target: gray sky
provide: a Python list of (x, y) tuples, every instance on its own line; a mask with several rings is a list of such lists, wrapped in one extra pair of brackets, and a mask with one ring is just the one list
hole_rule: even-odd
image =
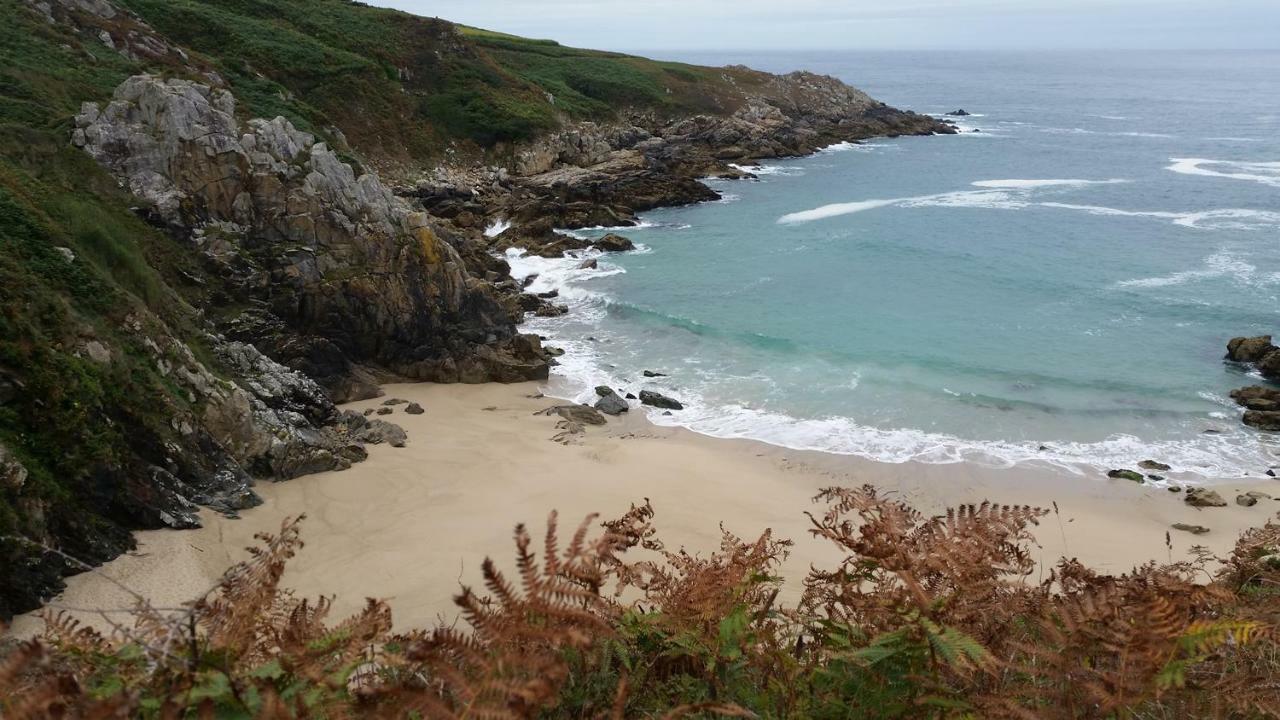
[(622, 50), (896, 49), (1155, 48), (1280, 49), (1280, 0), (447, 0), (370, 0), (375, 4), (526, 36), (549, 38), (574, 46)]

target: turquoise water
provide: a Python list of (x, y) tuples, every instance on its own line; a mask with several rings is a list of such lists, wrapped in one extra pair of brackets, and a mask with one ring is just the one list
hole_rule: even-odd
[[(654, 212), (625, 234), (643, 246), (639, 252), (602, 258), (600, 271), (576, 271), (577, 260), (512, 259), (515, 274), (541, 273), (532, 290), (558, 288), (574, 313), (529, 325), (569, 350), (552, 383), (556, 393), (586, 399), (595, 383), (659, 389), (689, 403), (689, 410), (653, 419), (705, 432), (894, 461), (1039, 463), (1071, 468), (1124, 466), (1150, 456), (1204, 477), (1235, 477), (1264, 470), (1271, 458), (1264, 439), (1238, 424), (1238, 411), (1224, 396), (1252, 379), (1220, 360), (1229, 336), (1280, 331), (1280, 53), (954, 54), (742, 55), (681, 57), (704, 63), (742, 62), (774, 71), (805, 67), (836, 75), (892, 104), (934, 114), (965, 107), (962, 136), (885, 140), (833, 147), (815, 156), (765, 163), (757, 181), (713, 182), (723, 201)], [(644, 381), (642, 369), (665, 371), (670, 377)]]

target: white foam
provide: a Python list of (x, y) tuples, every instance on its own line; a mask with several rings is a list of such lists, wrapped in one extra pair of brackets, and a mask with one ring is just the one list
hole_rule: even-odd
[[(1255, 182), (1273, 187), (1280, 187), (1280, 162), (1229, 161), (1198, 158), (1170, 158), (1171, 164), (1166, 169), (1180, 174), (1231, 179)], [(1223, 169), (1215, 169), (1206, 166), (1217, 166)]]
[(798, 176), (804, 174), (804, 168), (797, 166), (775, 165), (746, 165), (730, 164), (731, 167), (742, 172), (750, 173), (757, 176)]
[(1161, 133), (1130, 131), (1123, 132), (1119, 131), (1099, 131), (1082, 128), (1069, 128), (1043, 127), (1039, 130), (1046, 134), (1069, 135), (1099, 135), (1115, 137), (1128, 137), (1166, 139), (1177, 137), (1174, 135)]
[(918, 198), (899, 198), (893, 199), (869, 200), (847, 203), (830, 204), (809, 210), (787, 214), (778, 219), (779, 224), (795, 224), (830, 218), (894, 205)]
[(501, 219), (494, 222), (487, 227), (484, 232), (485, 237), (495, 237), (508, 229), (512, 226), (511, 222), (505, 219)]
[[(1264, 467), (1270, 460), (1254, 436), (1241, 427), (1211, 435), (1197, 435), (1185, 440), (1145, 441), (1133, 435), (1118, 434), (1096, 442), (979, 441), (915, 429), (890, 429), (865, 426), (846, 416), (803, 419), (742, 404), (713, 404), (687, 383), (675, 388), (662, 378), (644, 382), (647, 387), (677, 395), (686, 409), (669, 415), (648, 408), (648, 420), (660, 426), (677, 426), (717, 438), (751, 439), (786, 448), (860, 457), (887, 463), (919, 462), (937, 465), (970, 462), (992, 467), (1010, 467), (1027, 464), (1056, 467), (1078, 475), (1090, 471), (1097, 475), (1112, 468), (1131, 466), (1136, 458), (1157, 457), (1174, 466), (1177, 473), (1203, 478), (1238, 478), (1243, 468)], [(556, 344), (572, 349), (555, 369), (547, 393), (584, 403), (594, 399), (593, 387), (602, 384), (618, 387), (635, 380), (638, 373), (605, 370), (598, 344), (552, 338)], [(695, 370), (698, 377), (715, 383), (715, 378)]]
[(1143, 217), (1171, 220), (1174, 224), (1184, 227), (1211, 230), (1225, 229), (1242, 230), (1253, 230), (1280, 226), (1280, 212), (1235, 208), (1185, 212), (1155, 211), (1130, 211), (1106, 207), (1049, 202), (1042, 202), (1039, 206), (1085, 212), (1096, 215), (1119, 217)]
[(594, 235), (601, 233), (618, 232), (624, 232), (659, 227), (659, 224), (641, 219), (635, 225), (611, 226), (594, 226), (572, 229), (557, 228), (556, 232), (580, 239), (594, 239)]
[(1123, 179), (1094, 180), (1074, 179), (1008, 179), (1004, 180), (993, 180), (979, 181), (971, 183), (974, 187), (993, 188), (1016, 189), (1067, 186), (1081, 186), (1115, 184), (1129, 182)]
[(1193, 282), (1227, 277), (1241, 286), (1258, 287), (1275, 283), (1275, 274), (1260, 275), (1257, 271), (1257, 267), (1223, 249), (1203, 259), (1204, 268), (1180, 272), (1165, 276), (1128, 280), (1117, 283), (1117, 287), (1153, 288), (1174, 286)]
[(1067, 179), (999, 179), (978, 181), (971, 184), (981, 189), (901, 198), (864, 200), (855, 202), (831, 204), (808, 210), (786, 214), (778, 219), (778, 224), (798, 224), (892, 206), (913, 207), (939, 207), (1001, 209), (1014, 210), (1024, 208), (1031, 204), (1030, 197), (1036, 191), (1053, 188), (1074, 188), (1097, 184), (1109, 184), (1127, 182), (1121, 179), (1097, 180)]

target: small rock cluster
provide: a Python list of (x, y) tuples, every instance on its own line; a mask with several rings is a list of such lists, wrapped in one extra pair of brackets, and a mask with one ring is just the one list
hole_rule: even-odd
[[(1280, 389), (1261, 385), (1252, 385), (1231, 392), (1231, 398), (1246, 409), (1241, 421), (1250, 427), (1269, 432), (1280, 432)], [(1226, 360), (1252, 367), (1269, 380), (1280, 381), (1280, 349), (1273, 345), (1271, 335), (1252, 337), (1237, 337), (1228, 342)]]

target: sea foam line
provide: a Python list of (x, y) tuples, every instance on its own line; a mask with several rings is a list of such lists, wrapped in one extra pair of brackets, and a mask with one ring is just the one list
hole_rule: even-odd
[[(1171, 164), (1166, 169), (1179, 174), (1232, 179), (1254, 182), (1273, 187), (1280, 187), (1280, 162), (1252, 161), (1234, 161), (1197, 158), (1170, 158)], [(1224, 170), (1216, 170), (1209, 166), (1220, 166)]]
[[(994, 467), (1009, 467), (1025, 464), (1055, 467), (1078, 475), (1132, 465), (1136, 460), (1153, 456), (1173, 465), (1177, 472), (1205, 479), (1238, 477), (1242, 470), (1263, 467), (1272, 460), (1253, 435), (1238, 425), (1215, 435), (1197, 435), (1183, 440), (1145, 441), (1132, 435), (1116, 435), (1098, 442), (1027, 442), (969, 440), (946, 434), (907, 428), (887, 429), (864, 425), (849, 417), (802, 418), (743, 405), (708, 401), (691, 378), (714, 383), (716, 378), (702, 373), (685, 377), (642, 379), (641, 368), (616, 367), (619, 358), (605, 355), (603, 351), (616, 338), (607, 324), (611, 297), (588, 286), (593, 279), (624, 273), (625, 269), (601, 260), (598, 271), (579, 268), (584, 257), (604, 257), (594, 249), (562, 258), (540, 258), (512, 248), (505, 255), (517, 280), (536, 274), (528, 289), (533, 292), (558, 291), (558, 300), (570, 306), (570, 314), (551, 318), (530, 318), (525, 328), (548, 337), (549, 342), (565, 350), (545, 390), (550, 396), (578, 402), (594, 402), (596, 386), (626, 387), (636, 384), (679, 397), (687, 409), (671, 415), (646, 407), (648, 419), (658, 425), (682, 427), (710, 437), (749, 439), (791, 449), (854, 456), (882, 462), (942, 464), (972, 462)], [(1230, 271), (1235, 260), (1223, 252), (1211, 272)], [(1237, 412), (1232, 405), (1218, 402), (1227, 416)], [(590, 327), (593, 338), (584, 339), (583, 326)]]
[(970, 207), (996, 209), (1020, 209), (1031, 204), (1029, 197), (1032, 191), (1048, 188), (1067, 188), (1103, 184), (1112, 184), (1128, 182), (1122, 179), (1095, 180), (1073, 179), (999, 179), (978, 181), (971, 184), (980, 190), (951, 192), (902, 198), (864, 200), (846, 203), (829, 204), (808, 210), (786, 214), (778, 219), (778, 224), (795, 224), (809, 222), (891, 206), (919, 207), (928, 206), (953, 207)]

